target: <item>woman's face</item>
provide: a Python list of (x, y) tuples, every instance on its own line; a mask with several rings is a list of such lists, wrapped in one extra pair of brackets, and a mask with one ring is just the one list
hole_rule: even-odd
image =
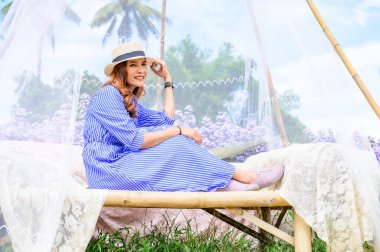
[(140, 59), (135, 59), (127, 61), (126, 66), (127, 77), (126, 82), (130, 85), (131, 89), (132, 92), (135, 87), (142, 87), (144, 84), (146, 78), (147, 72), (147, 63), (146, 59), (142, 58)]

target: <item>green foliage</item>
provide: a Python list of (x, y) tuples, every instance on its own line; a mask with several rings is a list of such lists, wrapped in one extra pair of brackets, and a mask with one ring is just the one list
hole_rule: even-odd
[[(78, 83), (79, 74), (69, 68), (60, 78), (56, 78), (52, 84), (48, 84), (43, 82), (38, 75), (31, 75), (29, 83), (26, 79), (27, 77), (24, 73), (15, 80), (20, 84), (15, 91), (18, 93), (17, 107), (25, 108), (29, 113), (40, 116), (36, 117), (29, 117), (28, 119), (32, 122), (40, 121), (45, 118), (52, 116), (54, 112), (58, 110), (63, 103), (71, 102), (74, 88)], [(91, 95), (95, 93), (96, 91), (102, 84), (98, 77), (86, 71), (83, 72), (80, 90), (80, 94), (86, 93)], [(27, 84), (26, 87), (24, 84), (25, 80)]]
[(85, 93), (91, 95), (93, 95), (102, 85), (103, 84), (99, 78), (93, 74), (89, 73), (88, 70), (85, 70), (82, 77), (82, 81), (80, 90), (80, 94), (84, 94)]
[(281, 114), (284, 122), (285, 128), (289, 142), (292, 143), (306, 143), (310, 141), (307, 138), (304, 133), (304, 130), (306, 127), (297, 117), (293, 116), (287, 111), (283, 109), (281, 109)]
[(376, 251), (374, 249), (373, 242), (371, 241), (365, 241), (363, 244), (363, 248), (365, 252), (372, 252)]
[[(175, 83), (207, 81), (231, 79), (234, 77), (241, 77), (244, 73), (244, 62), (240, 56), (235, 56), (232, 44), (225, 42), (219, 49), (216, 57), (212, 58), (209, 50), (200, 48), (200, 46), (195, 43), (190, 36), (187, 36), (175, 46), (171, 46), (166, 52), (165, 59), (168, 65)], [(225, 110), (224, 106), (226, 102), (232, 98), (233, 92), (239, 87), (234, 83), (226, 84), (222, 84), (218, 86), (214, 85), (213, 87), (200, 85), (202, 86), (191, 85), (185, 88), (179, 87), (174, 90), (176, 99), (176, 108), (182, 110), (188, 105), (192, 104), (198, 123), (205, 115), (213, 119), (221, 110)], [(154, 96), (155, 90), (151, 90), (150, 96)]]
[[(235, 80), (227, 83), (208, 85), (203, 85), (205, 81), (233, 79), (244, 75), (245, 63), (241, 56), (234, 53), (232, 44), (226, 42), (222, 44), (215, 56), (211, 58), (211, 51), (207, 49), (201, 49), (199, 45), (192, 41), (191, 37), (187, 35), (178, 45), (168, 48), (165, 56), (175, 83), (187, 83), (203, 81), (200, 86), (194, 84), (186, 87), (178, 87), (174, 89), (176, 100), (176, 109), (182, 110), (191, 103), (199, 127), (202, 117), (207, 116), (213, 121), (220, 111), (225, 111), (229, 109), (234, 112), (234, 107), (226, 108), (226, 103), (233, 99), (235, 91), (243, 89), (242, 82)], [(44, 116), (51, 116), (60, 106), (63, 102), (68, 100), (72, 94), (73, 85), (77, 83), (78, 75), (72, 70), (68, 70), (51, 85), (42, 82), (38, 76), (33, 76), (29, 86), (24, 89), (18, 101), (19, 107), (25, 108), (29, 111)], [(290, 90), (279, 96), (283, 117), (290, 142), (306, 142), (303, 132), (305, 126), (295, 117), (290, 114), (290, 110), (297, 109), (300, 105), (299, 97)], [(250, 76), (247, 92), (249, 96), (241, 111), (244, 115), (255, 114), (259, 105), (259, 81)], [(84, 70), (81, 86), (80, 94), (86, 93), (92, 95), (103, 84), (98, 76)], [(142, 104), (152, 108), (156, 101), (156, 88), (150, 88), (147, 92), (147, 96), (142, 99)], [(150, 73), (147, 82), (151, 84), (157, 82), (157, 77)], [(23, 82), (25, 76), (20, 76), (19, 83)], [(256, 67), (255, 61), (252, 68)]]
[(290, 111), (298, 109), (301, 105), (299, 96), (291, 90), (288, 90), (278, 96), (278, 100), (280, 107), (282, 118), (284, 123), (287, 136), (290, 143), (306, 143), (310, 141), (307, 138), (304, 133), (306, 127), (297, 117), (292, 115)]
[(61, 87), (51, 86), (45, 83), (36, 75), (32, 75), (30, 80), (27, 86), (23, 85), (26, 76), (24, 75), (17, 78), (19, 85), (16, 90), (19, 94), (17, 103), (18, 107), (24, 108), (33, 113), (47, 116), (51, 116), (60, 106), (65, 95), (61, 92)]
[(328, 251), (326, 249), (326, 243), (319, 238), (316, 233), (313, 233), (312, 250), (312, 251), (317, 252), (324, 252)]

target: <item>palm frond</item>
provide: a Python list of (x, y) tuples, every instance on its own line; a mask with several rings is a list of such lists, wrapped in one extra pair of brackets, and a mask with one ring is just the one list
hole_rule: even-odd
[(102, 7), (95, 15), (93, 19), (90, 24), (91, 27), (98, 27), (108, 22), (115, 16), (119, 15), (121, 11), (120, 5), (118, 3), (114, 2), (112, 2)]
[(124, 15), (121, 21), (120, 25), (118, 29), (118, 37), (122, 40), (120, 41), (125, 42), (127, 38), (128, 38), (132, 37), (133, 31), (132, 32), (131, 21), (129, 15), (125, 14), (127, 15)]
[(134, 12), (134, 22), (135, 20), (137, 30), (140, 38), (147, 41), (148, 33), (152, 33), (153, 35), (157, 37), (159, 36), (159, 32), (152, 22), (148, 18), (141, 16), (138, 15), (138, 13)]
[(139, 2), (136, 7), (137, 7), (136, 9), (140, 14), (141, 15), (145, 17), (152, 18), (156, 20), (160, 20), (162, 16), (162, 13), (158, 11), (147, 5), (145, 5)]
[(138, 36), (143, 40), (147, 40), (148, 36), (148, 31), (146, 31), (145, 27), (139, 15), (135, 12), (133, 12), (134, 18), (134, 22), (135, 26), (137, 29)]
[(12, 4), (12, 1), (6, 5), (2, 8), (1, 7), (0, 13), (1, 11), (1, 14), (5, 16), (8, 12)]
[(65, 10), (64, 15), (68, 20), (72, 21), (77, 24), (79, 25), (81, 21), (81, 18), (69, 7), (68, 6)]
[(104, 37), (103, 36), (102, 45), (104, 46), (106, 42), (109, 38), (114, 32), (116, 23), (118, 18), (116, 17), (118, 16), (114, 16), (114, 17), (111, 22), (108, 28)]

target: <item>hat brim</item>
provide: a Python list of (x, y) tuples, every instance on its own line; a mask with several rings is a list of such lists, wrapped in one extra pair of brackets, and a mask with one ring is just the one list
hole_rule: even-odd
[(144, 58), (147, 60), (147, 64), (150, 66), (156, 59), (149, 57), (143, 57), (139, 56), (137, 57), (133, 57), (123, 60), (116, 62), (111, 63), (107, 65), (104, 69), (104, 73), (108, 76), (110, 76), (112, 72), (114, 67), (118, 64), (123, 62), (135, 59), (139, 59)]

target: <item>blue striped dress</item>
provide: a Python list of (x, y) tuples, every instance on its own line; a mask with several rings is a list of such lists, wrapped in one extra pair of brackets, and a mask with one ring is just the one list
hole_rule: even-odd
[(232, 165), (214, 156), (201, 147), (195, 144), (193, 140), (181, 135), (175, 136), (153, 147), (145, 149), (140, 149), (145, 133), (160, 130), (169, 127), (173, 127), (174, 119), (167, 117), (165, 113), (147, 109), (138, 103), (137, 112), (137, 118), (131, 118), (123, 103), (122, 96), (116, 88), (110, 85), (102, 88), (93, 96), (87, 109), (84, 133), (85, 144), (82, 154), (86, 170), (87, 177), (90, 188), (141, 191), (214, 191), (227, 186), (232, 177), (234, 169)]

